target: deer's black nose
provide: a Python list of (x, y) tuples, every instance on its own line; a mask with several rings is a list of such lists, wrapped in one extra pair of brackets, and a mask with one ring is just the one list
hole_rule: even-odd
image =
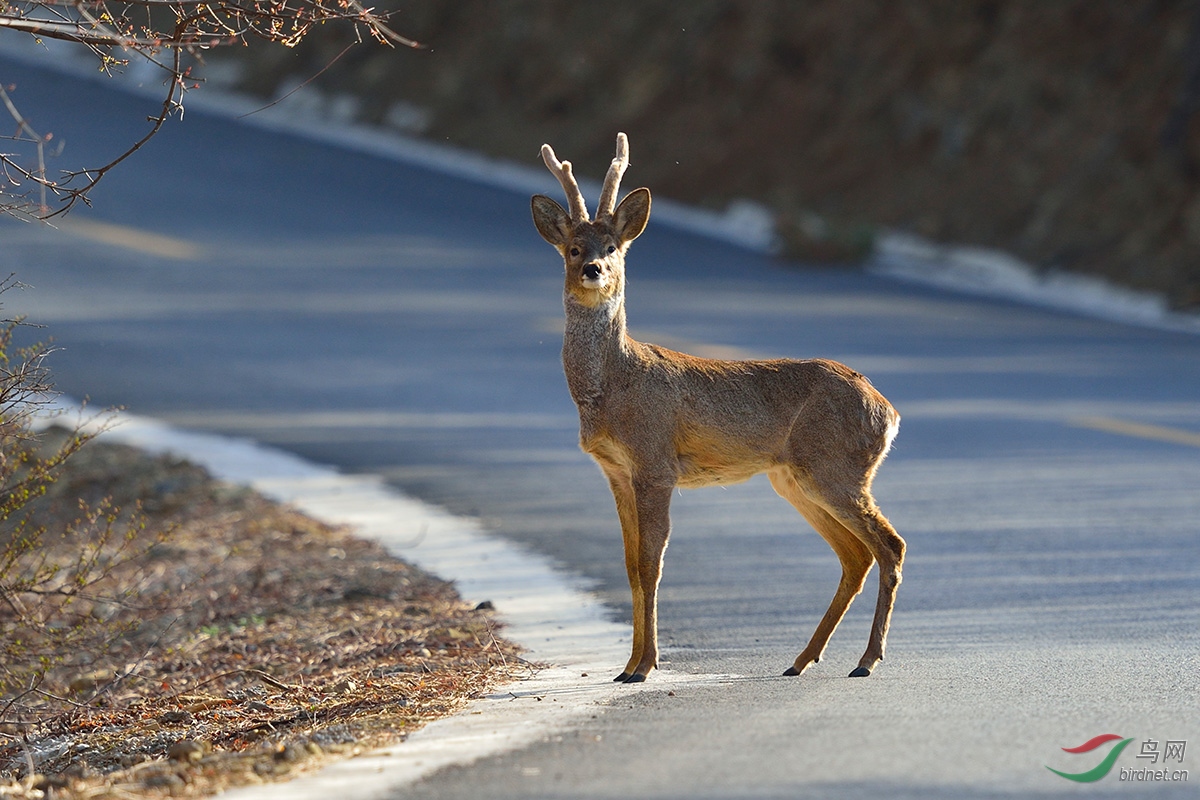
[(583, 266), (582, 270), (584, 278), (591, 279), (596, 279), (600, 277), (601, 273), (601, 267), (595, 263), (588, 263)]

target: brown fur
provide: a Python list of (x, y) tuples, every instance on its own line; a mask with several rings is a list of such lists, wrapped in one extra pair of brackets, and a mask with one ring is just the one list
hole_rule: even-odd
[(874, 562), (880, 563), (879, 593), (868, 646), (852, 676), (867, 676), (882, 657), (906, 545), (875, 504), (870, 486), (898, 428), (899, 415), (866, 378), (840, 363), (820, 359), (731, 361), (699, 358), (631, 339), (626, 331), (624, 258), (630, 243), (644, 230), (650, 211), (650, 191), (638, 188), (616, 205), (617, 187), (628, 161), (626, 136), (619, 133), (616, 156), (608, 174), (595, 220), (590, 220), (568, 162), (559, 162), (546, 144), (542, 156), (570, 198), (570, 214), (544, 194), (531, 199), (535, 226), (564, 258), (566, 325), (562, 358), (569, 388), (580, 414), (580, 444), (598, 463), (612, 488), (623, 533), (627, 571), (633, 598), (634, 639), (631, 657), (617, 681), (643, 681), (658, 661), (656, 596), (670, 527), (669, 508), (672, 489), (739, 482), (765, 471), (777, 493), (789, 501), (833, 548), (844, 571), (833, 601), (807, 645), (785, 674), (797, 675), (818, 659)]

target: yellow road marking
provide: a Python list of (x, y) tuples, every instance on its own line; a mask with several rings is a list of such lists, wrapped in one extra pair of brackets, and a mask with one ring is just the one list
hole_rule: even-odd
[(1170, 427), (1132, 422), (1104, 417), (1086, 417), (1070, 421), (1074, 426), (1145, 439), (1195, 447), (1200, 447), (1200, 433)]
[(62, 230), (91, 240), (132, 250), (146, 254), (176, 260), (189, 260), (197, 258), (202, 250), (197, 244), (183, 239), (154, 233), (126, 226), (81, 219), (72, 219), (60, 224)]

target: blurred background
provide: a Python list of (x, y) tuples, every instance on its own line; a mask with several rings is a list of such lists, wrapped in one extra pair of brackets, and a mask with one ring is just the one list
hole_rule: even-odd
[(353, 118), (533, 165), (545, 140), (573, 159), (582, 175), (602, 176), (616, 131), (628, 131), (632, 142), (632, 185), (648, 185), (659, 195), (718, 209), (742, 197), (759, 202), (775, 214), (786, 254), (807, 260), (852, 263), (869, 253), (874, 235), (884, 229), (908, 231), (937, 241), (1003, 247), (1039, 267), (1093, 274), (1127, 286), (1164, 292), (1175, 309), (1200, 308), (1200, 131), (1194, 116), (1200, 101), (1200, 3), (1175, 1), (811, 0), (621, 0), (601, 4), (524, 0), (393, 0), (392, 27), (424, 44), (421, 50), (345, 46), (345, 30), (319, 29), (293, 50), (254, 41), (249, 48), (223, 48), (209, 58), (233, 70), (239, 90), (276, 98), (303, 82), (349, 105)]

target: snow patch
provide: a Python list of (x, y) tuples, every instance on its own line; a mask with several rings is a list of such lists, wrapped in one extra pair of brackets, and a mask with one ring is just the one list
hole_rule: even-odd
[(1171, 311), (1162, 295), (1117, 286), (1097, 277), (1060, 271), (1042, 271), (1006, 252), (980, 247), (941, 245), (910, 234), (890, 233), (879, 238), (869, 269), (873, 273), (975, 295), (1020, 301), (1032, 305), (1053, 308), (1124, 323), (1191, 333), (1200, 333), (1200, 316)]

